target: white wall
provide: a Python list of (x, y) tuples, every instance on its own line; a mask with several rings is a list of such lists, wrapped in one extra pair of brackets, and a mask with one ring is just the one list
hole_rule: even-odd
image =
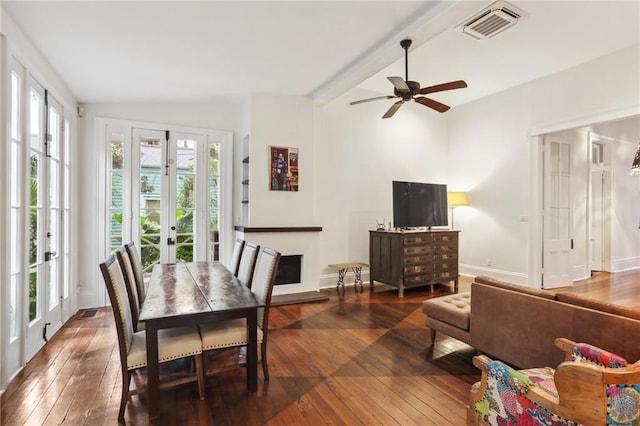
[[(249, 206), (250, 212), (248, 225), (253, 227), (268, 226), (303, 226), (316, 225), (314, 215), (314, 178), (313, 103), (309, 97), (259, 94), (251, 97), (250, 118), (250, 175)], [(299, 188), (298, 192), (274, 191), (269, 189), (270, 166), (268, 146), (294, 147), (299, 149)]]
[[(104, 187), (98, 186), (102, 179), (99, 175), (105, 161), (105, 149), (100, 145), (100, 139), (94, 133), (95, 117), (110, 118), (197, 128), (232, 131), (234, 135), (234, 147), (240, 147), (243, 128), (243, 105), (232, 103), (203, 103), (201, 104), (93, 104), (85, 105), (85, 117), (79, 120), (79, 139), (78, 162), (79, 174), (82, 178), (78, 181), (79, 207), (78, 239), (80, 248), (77, 255), (78, 274), (77, 278), (78, 308), (104, 305), (106, 301), (103, 282), (97, 265), (108, 255), (98, 243), (97, 233), (105, 231), (99, 226), (99, 218), (102, 213), (98, 207), (104, 204)], [(239, 149), (234, 148), (234, 164), (239, 163)], [(234, 206), (239, 205), (239, 199), (234, 199)]]
[[(324, 226), (321, 218), (314, 209), (315, 180), (314, 165), (315, 148), (314, 143), (314, 114), (313, 103), (310, 97), (263, 94), (256, 94), (251, 97), (250, 108), (250, 158), (249, 219), (245, 226), (254, 227), (295, 227)], [(274, 295), (318, 290), (319, 264), (319, 242), (323, 232), (297, 232), (239, 233), (240, 237), (266, 247), (270, 247), (286, 255), (303, 255), (301, 283), (297, 284), (277, 286), (274, 290)], [(270, 170), (269, 146), (293, 147), (299, 149), (299, 190), (295, 192), (269, 190)]]
[[(336, 272), (326, 268), (328, 264), (359, 261), (369, 263), (369, 230), (375, 229), (377, 221), (392, 222), (392, 180), (400, 180), (447, 184), (448, 152), (446, 116), (416, 103), (407, 103), (390, 119), (380, 119), (393, 102), (384, 100), (351, 106), (349, 101), (380, 95), (360, 90), (354, 90), (317, 109), (316, 130), (317, 136), (315, 161), (316, 173), (315, 200), (317, 215), (324, 227), (321, 238), (321, 266), (323, 270), (320, 286), (336, 286)], [(363, 279), (368, 281), (368, 271), (363, 271)]]
[(448, 139), (451, 165), (449, 176), (451, 185), (468, 192), (470, 206), (455, 209), (456, 228), (460, 229), (460, 265), (463, 271), (473, 267), (472, 274), (489, 273), (507, 275), (513, 280), (520, 282), (527, 270), (527, 249), (529, 242), (529, 223), (521, 221), (521, 216), (527, 216), (529, 195), (528, 189), (529, 166), (527, 128), (527, 87), (521, 86), (451, 110)]
[[(531, 183), (531, 134), (544, 127), (559, 129), (586, 125), (593, 118), (606, 119), (640, 111), (639, 49), (637, 45), (588, 63), (455, 108), (441, 115), (412, 104), (404, 105), (391, 120), (379, 119), (389, 105), (382, 100), (350, 107), (348, 102), (376, 94), (354, 90), (316, 110), (316, 181), (315, 202), (318, 216), (325, 228), (321, 240), (321, 266), (338, 262), (368, 260), (368, 230), (373, 229), (377, 220), (391, 220), (391, 180), (401, 179), (447, 183), (449, 190), (468, 191), (471, 205), (455, 209), (455, 225), (460, 231), (460, 260), (462, 272), (472, 275), (485, 273), (524, 284), (529, 282), (532, 250), (537, 250), (538, 238), (532, 235), (531, 199), (537, 196), (529, 191), (537, 186)], [(628, 233), (637, 228), (637, 214), (623, 213), (627, 218), (621, 227)], [(627, 256), (638, 244), (637, 237), (623, 253), (614, 250), (617, 256)], [(325, 267), (320, 285), (329, 285), (333, 277)]]
[(613, 176), (614, 192), (612, 202), (615, 213), (612, 217), (612, 239), (614, 243), (611, 248), (612, 252), (612, 270), (619, 271), (640, 267), (640, 176), (630, 176), (629, 172), (637, 147), (637, 139), (634, 143), (617, 143), (615, 147), (612, 161), (617, 170)]
[[(461, 267), (470, 274), (489, 273), (523, 283), (527, 282), (528, 260), (533, 255), (530, 250), (537, 250), (538, 237), (529, 235), (530, 224), (536, 217), (528, 217), (529, 223), (519, 221), (521, 216), (529, 216), (531, 199), (538, 194), (529, 194), (529, 189), (536, 186), (529, 181), (530, 153), (530, 140), (527, 135), (544, 126), (563, 128), (588, 124), (590, 120), (640, 111), (639, 50), (637, 45), (587, 63), (451, 110), (449, 140), (452, 169), (465, 172), (449, 175), (453, 182), (458, 174), (474, 181), (468, 185), (472, 207), (456, 210), (456, 222), (463, 231), (461, 235)], [(622, 226), (628, 234), (633, 228), (627, 219)], [(487, 259), (491, 259), (491, 268), (486, 266)]]

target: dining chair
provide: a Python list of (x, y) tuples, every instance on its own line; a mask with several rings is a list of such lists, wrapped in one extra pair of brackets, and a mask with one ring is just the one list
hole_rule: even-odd
[(240, 238), (237, 238), (234, 247), (230, 264), (230, 269), (233, 274), (237, 277), (239, 268), (242, 251), (245, 244), (244, 240)]
[[(125, 301), (127, 292), (124, 276), (119, 264), (114, 256), (111, 255), (101, 263), (100, 267), (112, 306), (118, 339), (122, 376), (122, 393), (118, 419), (122, 421), (129, 396), (145, 393), (147, 388), (138, 388), (130, 390), (132, 372), (147, 366), (146, 336), (144, 331), (135, 332), (132, 325), (132, 317), (129, 303)], [(204, 372), (203, 367), (202, 344), (198, 331), (194, 326), (158, 330), (158, 357), (160, 363), (193, 356), (195, 360), (196, 376), (178, 379), (167, 383), (163, 383), (162, 387), (170, 387), (186, 383), (197, 381), (200, 399), (204, 399)]]
[[(273, 288), (280, 259), (281, 253), (269, 248), (264, 248), (257, 264), (253, 285), (251, 291), (265, 304), (265, 308), (259, 308), (257, 322), (258, 326), (257, 333), (258, 342), (261, 346), (261, 360), (265, 381), (269, 380), (267, 360), (267, 343), (269, 312)], [(247, 346), (248, 342), (245, 318), (212, 323), (201, 324), (200, 328), (204, 351), (209, 351), (237, 347)]]
[(252, 288), (252, 281), (260, 246), (251, 242), (245, 242), (242, 251), (237, 276), (238, 280), (249, 288)]
[(131, 313), (134, 332), (145, 330), (144, 323), (139, 322), (139, 317), (141, 306), (139, 299), (132, 266), (130, 258), (126, 252), (125, 246), (116, 249), (116, 257), (123, 275), (124, 280), (126, 285), (127, 295)]
[(139, 307), (141, 307), (145, 299), (146, 295), (146, 287), (144, 282), (143, 271), (143, 267), (135, 244), (132, 240), (131, 242), (125, 244), (124, 246), (127, 253), (129, 257), (137, 290)]

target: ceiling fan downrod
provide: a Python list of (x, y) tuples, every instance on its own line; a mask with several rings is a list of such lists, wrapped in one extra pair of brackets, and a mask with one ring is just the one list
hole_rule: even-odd
[(413, 40), (409, 39), (405, 39), (400, 42), (401, 47), (405, 50), (405, 82), (409, 81), (408, 76), (408, 49), (411, 45)]

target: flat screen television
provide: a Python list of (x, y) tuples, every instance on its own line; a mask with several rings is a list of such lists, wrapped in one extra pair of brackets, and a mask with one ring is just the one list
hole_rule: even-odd
[(447, 186), (443, 184), (422, 183), (414, 182), (393, 181), (393, 219), (395, 228), (418, 228), (425, 227), (429, 228), (437, 226), (448, 226), (447, 195)]

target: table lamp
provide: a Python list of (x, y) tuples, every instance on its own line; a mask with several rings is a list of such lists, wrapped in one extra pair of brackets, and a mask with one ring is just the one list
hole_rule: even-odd
[(452, 211), (451, 216), (452, 220), (452, 224), (451, 229), (454, 230), (454, 213), (453, 211), (455, 207), (462, 206), (469, 206), (469, 201), (467, 195), (467, 193), (463, 192), (447, 192), (447, 198), (448, 206)]

